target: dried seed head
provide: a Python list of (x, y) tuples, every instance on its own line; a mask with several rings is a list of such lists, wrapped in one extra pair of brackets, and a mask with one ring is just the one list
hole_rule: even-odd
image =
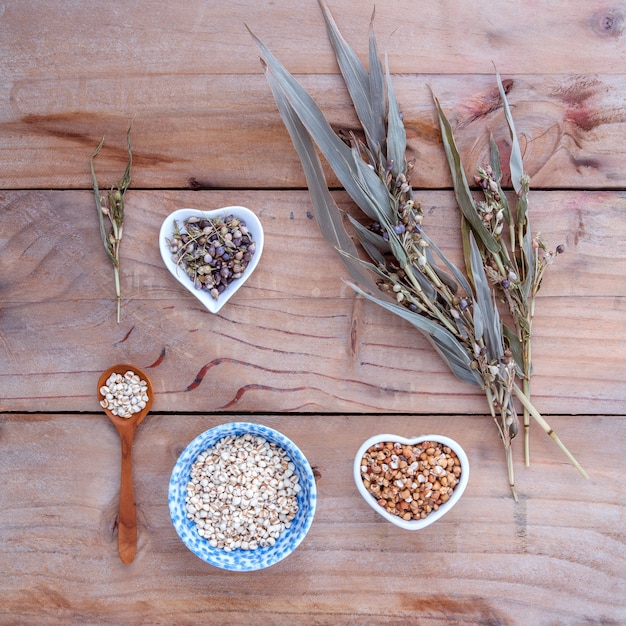
[(175, 256), (174, 261), (180, 266), (193, 282), (196, 289), (208, 291), (215, 300), (232, 281), (241, 278), (256, 250), (256, 245), (243, 221), (230, 215), (223, 218), (203, 219), (197, 216), (192, 216), (183, 222), (182, 226), (175, 222), (172, 237), (168, 242)]

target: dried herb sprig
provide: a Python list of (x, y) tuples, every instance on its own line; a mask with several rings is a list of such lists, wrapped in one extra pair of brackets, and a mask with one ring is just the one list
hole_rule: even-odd
[[(104, 144), (104, 136), (90, 159), (90, 162), (95, 202), (98, 214), (101, 236), (105, 250), (114, 268), (114, 273), (116, 297), (116, 322), (120, 323), (121, 313), (120, 262), (119, 251), (123, 233), (124, 215), (124, 199), (126, 191), (131, 181), (130, 174), (132, 163), (132, 154), (130, 140), (131, 124), (127, 132), (127, 146), (129, 161), (122, 178), (108, 191), (106, 196), (101, 196), (94, 167), (94, 159), (99, 153)], [(105, 223), (105, 216), (109, 223), (108, 229)]]
[[(498, 309), (483, 264), (480, 248), (473, 233), (467, 235), (469, 250), (467, 269), (471, 282), (443, 254), (425, 231), (423, 214), (409, 182), (410, 166), (405, 160), (406, 136), (386, 61), (384, 71), (378, 55), (375, 38), (370, 25), (369, 74), (341, 35), (326, 5), (320, 0), (329, 36), (342, 74), (364, 133), (364, 141), (351, 134), (346, 143), (334, 132), (316, 103), (259, 39), (251, 33), (260, 49), (266, 76), (281, 115), (301, 161), (321, 232), (341, 256), (353, 280), (351, 286), (358, 293), (411, 323), (425, 335), (450, 369), (461, 381), (482, 387), (504, 443), (510, 486), (516, 498), (511, 450), (511, 442), (517, 431), (517, 417), (512, 398), (518, 395), (515, 380), (515, 362), (506, 343)], [(362, 219), (349, 218), (359, 242), (369, 259), (361, 259), (355, 244), (344, 228), (343, 215), (332, 198), (313, 141), (317, 145), (345, 189), (363, 214)], [(500, 249), (492, 234), (475, 219), (481, 242), (495, 253)], [(545, 421), (522, 392), (523, 403), (538, 422)]]
[[(469, 189), (451, 126), (438, 100), (434, 97), (439, 119), (442, 137), (462, 217), (463, 242), (465, 254), (469, 254), (469, 230), (473, 232), (478, 242), (485, 272), (511, 317), (514, 327), (503, 324), (503, 333), (510, 352), (516, 363), (525, 398), (530, 401), (530, 381), (532, 373), (531, 342), (536, 300), (545, 270), (551, 265), (556, 256), (565, 250), (561, 244), (552, 253), (540, 236), (533, 236), (530, 224), (529, 199), (530, 177), (526, 174), (512, 114), (500, 76), (496, 71), (497, 82), (511, 141), (509, 169), (516, 197), (515, 209), (511, 210), (505, 193), (501, 185), (502, 177), (499, 150), (493, 136), (490, 137), (490, 163), (484, 167), (479, 167), (473, 181), (483, 190), (484, 200), (476, 202)], [(524, 418), (524, 445), (526, 466), (530, 464), (529, 440), (530, 420), (530, 409), (523, 402)], [(570, 456), (557, 437), (555, 441)], [(553, 430), (549, 429), (550, 436), (556, 438)], [(490, 240), (483, 237), (484, 233), (491, 236)]]

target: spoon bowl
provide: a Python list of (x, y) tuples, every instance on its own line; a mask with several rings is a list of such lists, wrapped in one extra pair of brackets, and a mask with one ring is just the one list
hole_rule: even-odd
[(149, 411), (153, 401), (153, 386), (148, 376), (139, 368), (133, 365), (127, 364), (118, 364), (108, 368), (103, 372), (98, 381), (97, 394), (99, 402), (105, 399), (100, 390), (105, 384), (110, 375), (114, 373), (118, 373), (123, 374), (128, 371), (132, 371), (137, 374), (140, 378), (146, 382), (148, 399), (145, 407), (138, 412), (133, 414), (129, 418), (125, 418), (115, 415), (107, 408), (102, 409), (119, 431), (120, 427), (126, 430), (130, 429), (130, 424), (134, 424), (135, 428), (141, 423)]
[(107, 369), (98, 379), (97, 394), (99, 401), (105, 400), (101, 390), (112, 373), (124, 375), (127, 371), (131, 371), (138, 375), (147, 385), (147, 400), (144, 408), (127, 418), (113, 414), (110, 409), (103, 407), (104, 412), (114, 425), (119, 435), (121, 443), (121, 471), (118, 522), (118, 549), (122, 562), (128, 564), (133, 561), (136, 553), (137, 537), (136, 512), (132, 474), (132, 447), (135, 433), (138, 427), (150, 410), (154, 396), (152, 384), (148, 376), (136, 366), (128, 364), (117, 364)]

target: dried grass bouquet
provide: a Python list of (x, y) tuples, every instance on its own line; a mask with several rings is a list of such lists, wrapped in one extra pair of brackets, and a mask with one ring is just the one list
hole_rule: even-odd
[[(256, 36), (265, 73), (283, 120), (301, 160), (320, 230), (344, 261), (352, 280), (351, 287), (359, 294), (402, 318), (422, 332), (458, 379), (482, 389), (504, 444), (511, 491), (516, 496), (511, 445), (519, 427), (514, 398), (524, 407), (526, 425), (531, 415), (586, 478), (585, 472), (530, 401), (531, 333), (535, 299), (544, 271), (554, 257), (539, 238), (531, 235), (528, 213), (529, 177), (524, 173), (520, 149), (502, 83), (497, 77), (512, 142), (510, 170), (517, 199), (515, 209), (509, 207), (501, 183), (500, 160), (495, 141), (491, 141), (491, 163), (477, 173), (475, 181), (484, 192), (484, 201), (477, 202), (470, 191), (449, 122), (435, 97), (443, 141), (461, 214), (465, 273), (448, 260), (427, 232), (424, 216), (410, 183), (410, 166), (406, 160), (406, 134), (386, 60), (383, 70), (371, 24), (369, 43), (369, 73), (344, 39), (326, 5), (320, 1), (329, 36), (342, 75), (362, 128), (363, 139), (351, 134), (346, 142), (333, 131), (317, 104)], [(347, 217), (360, 245), (359, 250), (344, 228), (344, 217), (331, 195), (314, 145), (318, 147), (348, 194), (362, 213), (362, 219)], [(500, 308), (504, 305), (513, 325), (503, 324)]]

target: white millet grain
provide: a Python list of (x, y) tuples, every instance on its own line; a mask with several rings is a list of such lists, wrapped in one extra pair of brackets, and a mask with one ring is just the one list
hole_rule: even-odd
[(187, 515), (195, 524), (198, 534), (208, 540), (210, 545), (228, 551), (237, 549), (250, 550), (274, 545), (279, 535), (290, 526), (298, 510), (297, 497), (300, 487), (294, 464), (282, 448), (260, 436), (247, 434), (239, 436), (227, 436), (199, 455), (191, 468), (191, 479), (187, 486), (186, 507)]
[(146, 381), (142, 380), (138, 374), (130, 370), (123, 374), (117, 373), (112, 373), (100, 389), (100, 393), (103, 397), (99, 404), (104, 408), (106, 408), (114, 415), (127, 419), (144, 408), (149, 400)]

